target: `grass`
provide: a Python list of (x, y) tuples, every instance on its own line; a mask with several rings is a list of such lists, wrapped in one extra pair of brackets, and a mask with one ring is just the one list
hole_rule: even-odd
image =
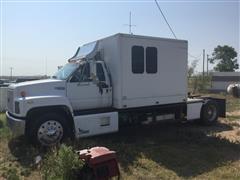
[(9, 139), (11, 136), (11, 134), (8, 128), (7, 127), (5, 114), (1, 113), (3, 114), (0, 114), (0, 139), (1, 141), (5, 139)]
[[(233, 141), (220, 134), (239, 130), (240, 117), (231, 113), (226, 119), (222, 119), (217, 125), (208, 127), (199, 125), (195, 123), (186, 123), (166, 122), (155, 125), (131, 127), (122, 129), (117, 133), (88, 138), (80, 139), (73, 142), (69, 142), (62, 154), (69, 154), (67, 155), (59, 156), (61, 149), (51, 151), (44, 149), (36, 148), (28, 144), (24, 137), (13, 137), (6, 125), (6, 121), (4, 113), (0, 115), (0, 178), (13, 179), (43, 179), (52, 168), (52, 172), (63, 172), (64, 169), (69, 172), (62, 162), (67, 162), (70, 166), (75, 167), (73, 160), (67, 161), (70, 159), (74, 159), (73, 150), (77, 150), (95, 146), (104, 146), (116, 151), (120, 167), (122, 179), (218, 179), (240, 179), (240, 141)], [(215, 95), (218, 97), (227, 97), (227, 108), (228, 112), (234, 112), (238, 110), (240, 105), (239, 99), (235, 99), (229, 96), (221, 95)], [(44, 160), (36, 166), (35, 157), (40, 155)], [(57, 178), (52, 174), (53, 179), (63, 179), (64, 175), (57, 174)], [(240, 133), (237, 137), (240, 138)]]
[(67, 146), (63, 144), (64, 145), (61, 145), (59, 149), (53, 149), (49, 152), (47, 154), (45, 158), (43, 163), (44, 165), (42, 168), (43, 174), (43, 178), (47, 180), (50, 179), (76, 179), (78, 178), (77, 173), (78, 172), (82, 169), (84, 163), (79, 158), (78, 154), (76, 153), (75, 152), (71, 146)]
[[(180, 179), (197, 178), (201, 179), (203, 175), (213, 178), (212, 173), (222, 166), (226, 166), (227, 169), (231, 169), (235, 172), (230, 177), (240, 177), (237, 170), (234, 171), (240, 164), (239, 160), (240, 156), (240, 145), (218, 138), (211, 134), (232, 128), (221, 124), (213, 128), (200, 127), (194, 124), (174, 124), (170, 123), (152, 127), (146, 127), (132, 128), (122, 131), (118, 134), (110, 135), (88, 139), (83, 139), (79, 148), (89, 146), (101, 145), (117, 150), (122, 172), (124, 179), (139, 179), (143, 176), (145, 180), (153, 178), (158, 179)], [(237, 162), (238, 162), (236, 166), (232, 166), (232, 162)], [(219, 178), (224, 175), (224, 173), (221, 175), (218, 174)]]

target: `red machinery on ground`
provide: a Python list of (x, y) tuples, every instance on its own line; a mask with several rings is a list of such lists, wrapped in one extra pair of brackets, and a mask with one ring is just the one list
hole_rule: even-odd
[(115, 151), (111, 151), (108, 149), (104, 147), (94, 147), (90, 149), (86, 149), (78, 151), (80, 158), (81, 159), (85, 162), (87, 167), (90, 171), (88, 171), (88, 177), (89, 177), (91, 176), (92, 177), (88, 179), (105, 180), (106, 180), (116, 176), (120, 177), (120, 173), (118, 165)]

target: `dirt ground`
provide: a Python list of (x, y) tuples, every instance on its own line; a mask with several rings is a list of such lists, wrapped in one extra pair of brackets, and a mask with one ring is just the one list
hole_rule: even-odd
[(227, 117), (236, 117), (236, 119), (234, 120), (229, 121), (229, 119), (221, 119), (220, 122), (226, 124), (230, 125), (232, 128), (233, 129), (223, 131), (218, 133), (216, 133), (216, 135), (217, 137), (226, 139), (231, 142), (236, 142), (240, 143), (240, 110), (235, 110), (237, 111), (229, 112), (226, 113)]

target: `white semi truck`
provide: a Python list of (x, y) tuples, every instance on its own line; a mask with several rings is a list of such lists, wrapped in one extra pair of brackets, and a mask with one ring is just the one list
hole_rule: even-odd
[(219, 116), (225, 117), (225, 100), (213, 98), (188, 98), (187, 85), (187, 68), (188, 46), (187, 41), (154, 37), (122, 34), (117, 34), (112, 36), (89, 43), (79, 48), (73, 57), (69, 59), (67, 64), (60, 69), (51, 79), (26, 82), (10, 85), (8, 89), (7, 105), (7, 117), (9, 126), (16, 135), (26, 135), (33, 143), (37, 143), (45, 146), (50, 146), (60, 142), (66, 137), (83, 137), (119, 131), (119, 127), (130, 124), (135, 124), (154, 123), (158, 121), (169, 119), (188, 120), (199, 120), (205, 124), (214, 124)]

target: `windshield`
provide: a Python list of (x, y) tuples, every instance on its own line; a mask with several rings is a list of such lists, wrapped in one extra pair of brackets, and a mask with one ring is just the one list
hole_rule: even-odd
[(67, 64), (61, 68), (58, 72), (55, 73), (53, 77), (54, 79), (65, 80), (79, 67), (79, 64), (73, 63), (69, 63)]

